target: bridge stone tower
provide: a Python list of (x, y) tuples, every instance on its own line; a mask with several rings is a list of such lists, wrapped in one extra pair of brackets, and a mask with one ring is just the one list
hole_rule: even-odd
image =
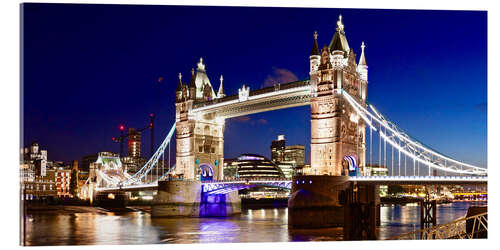
[(180, 72), (176, 93), (176, 165), (175, 174), (183, 180), (159, 181), (157, 193), (153, 198), (151, 214), (152, 217), (176, 217), (180, 216), (193, 217), (218, 217), (241, 213), (241, 200), (236, 192), (225, 194), (208, 195), (202, 191), (201, 180), (223, 180), (223, 160), (225, 119), (216, 116), (215, 112), (203, 113), (194, 113), (193, 108), (197, 105), (203, 105), (216, 102), (225, 95), (222, 83), (224, 77), (220, 76), (220, 86), (216, 96), (208, 77), (201, 57), (196, 70), (192, 69), (189, 84), (183, 84)]
[(218, 118), (213, 114), (195, 115), (192, 113), (193, 105), (197, 103), (211, 101), (223, 96), (224, 92), (222, 88), (222, 75), (220, 88), (216, 96), (205, 70), (205, 65), (200, 57), (196, 72), (192, 68), (191, 79), (189, 85), (182, 83), (182, 76), (179, 72), (179, 80), (176, 92), (176, 140), (177, 144), (176, 159), (176, 175), (181, 176), (186, 180), (194, 180), (198, 179), (202, 176), (216, 180), (223, 178), (224, 130), (225, 126), (225, 119)]
[[(310, 79), (311, 91), (310, 95), (311, 115), (311, 168), (304, 170), (304, 176), (293, 176), (291, 195), (288, 205), (288, 224), (290, 228), (316, 228), (342, 226), (346, 220), (344, 216), (350, 216), (349, 208), (345, 206), (342, 195), (353, 186), (349, 181), (348, 175), (363, 175), (365, 164), (365, 124), (342, 95), (342, 91), (346, 91), (360, 103), (365, 103), (367, 87), (367, 70), (363, 43), (359, 63), (356, 65), (356, 55), (347, 42), (341, 16), (339, 16), (336, 29), (329, 46), (324, 45), (320, 51), (318, 44), (318, 34), (314, 32), (314, 42), (310, 57)], [(373, 188), (368, 188), (361, 194), (365, 197), (374, 197), (377, 191)], [(376, 202), (375, 198), (370, 200)]]
[(339, 16), (336, 31), (329, 45), (323, 47), (320, 52), (317, 41), (317, 33), (314, 34), (314, 43), (310, 58), (311, 108), (311, 167), (306, 174), (311, 175), (324, 175), (337, 176), (348, 175), (349, 168), (351, 172), (358, 170), (362, 175), (365, 165), (365, 123), (356, 113), (341, 95), (341, 91), (346, 91), (360, 103), (365, 103), (367, 84), (367, 68), (364, 53), (364, 43), (362, 49), (359, 65), (356, 65), (356, 56), (354, 52), (349, 46), (345, 34), (341, 16)]

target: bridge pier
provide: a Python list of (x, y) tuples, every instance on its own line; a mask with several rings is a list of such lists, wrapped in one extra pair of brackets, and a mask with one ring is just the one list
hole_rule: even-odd
[(366, 227), (370, 229), (367, 233), (370, 237), (374, 235), (374, 230), (379, 223), (380, 213), (380, 200), (378, 192), (378, 186), (374, 184), (358, 184), (349, 180), (349, 176), (323, 176), (296, 176), (292, 178), (292, 190), (288, 205), (288, 224), (289, 228), (312, 228), (345, 227), (350, 228), (360, 226), (352, 224), (358, 221), (351, 218), (358, 218), (363, 215), (356, 213), (367, 209), (355, 210), (356, 205), (368, 205), (369, 212), (369, 216), (362, 220)]
[(322, 228), (342, 226), (344, 221), (344, 209), (339, 199), (340, 194), (348, 188), (349, 180), (349, 176), (329, 176), (310, 175), (308, 176), (296, 176), (292, 177), (292, 186), (291, 195), (288, 204), (288, 228)]
[(111, 192), (101, 192), (95, 193), (95, 196), (92, 204), (96, 206), (107, 208), (123, 208), (126, 206), (129, 199), (129, 194), (123, 191), (115, 191)]
[(152, 217), (223, 217), (241, 213), (241, 200), (238, 195), (237, 191), (226, 194), (210, 195), (202, 192), (202, 186), (200, 181), (192, 181), (181, 180), (177, 181), (160, 181), (158, 184), (158, 190), (153, 199), (151, 213)]

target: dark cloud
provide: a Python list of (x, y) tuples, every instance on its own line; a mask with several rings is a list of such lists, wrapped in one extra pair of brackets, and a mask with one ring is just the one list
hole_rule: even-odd
[(289, 70), (285, 69), (273, 68), (274, 71), (272, 75), (268, 75), (264, 82), (263, 87), (273, 86), (274, 84), (279, 83), (281, 83), (279, 84), (291, 82), (298, 81), (298, 77), (292, 72)]
[(263, 119), (259, 119), (258, 121), (257, 119), (257, 123), (262, 124), (267, 124), (267, 120)]
[(231, 119), (237, 122), (247, 122), (251, 120), (252, 119), (248, 116), (242, 116), (233, 118)]
[(241, 117), (237, 117), (230, 119), (232, 120), (239, 123), (250, 123), (251, 125), (260, 124), (267, 124), (267, 120), (263, 119), (262, 118), (257, 120), (253, 120), (248, 116), (239, 116)]

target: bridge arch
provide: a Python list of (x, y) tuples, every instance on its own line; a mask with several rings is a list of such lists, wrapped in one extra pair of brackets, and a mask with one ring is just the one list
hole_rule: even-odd
[(354, 176), (359, 175), (358, 172), (360, 171), (359, 168), (359, 163), (358, 157), (354, 154), (349, 154), (344, 156), (342, 164), (343, 165), (344, 173), (347, 172), (349, 176)]
[(198, 169), (200, 176), (200, 180), (203, 181), (213, 180), (213, 167), (209, 164), (204, 163), (199, 165)]

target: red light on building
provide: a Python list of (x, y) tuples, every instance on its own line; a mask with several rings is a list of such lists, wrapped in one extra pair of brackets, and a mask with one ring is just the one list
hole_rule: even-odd
[(124, 129), (125, 129), (123, 125), (120, 125), (119, 129), (122, 131), (124, 131)]
[(150, 113), (150, 117), (153, 117), (155, 115), (152, 113)]
[(153, 127), (153, 123), (150, 123), (149, 126), (152, 127)]

